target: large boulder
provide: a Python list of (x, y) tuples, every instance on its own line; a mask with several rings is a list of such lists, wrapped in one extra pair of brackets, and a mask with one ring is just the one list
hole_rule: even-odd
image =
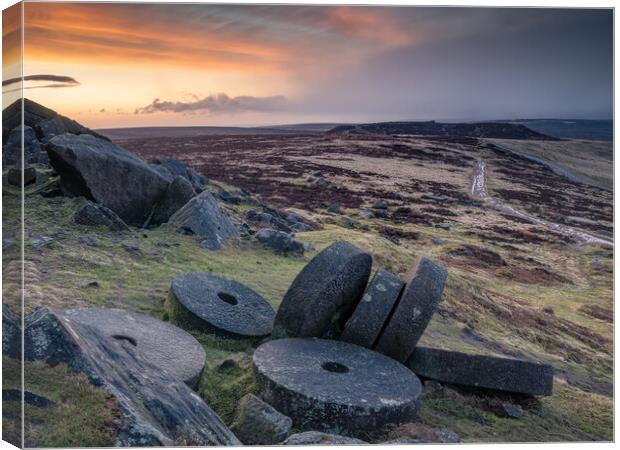
[(2, 355), (14, 358), (21, 358), (21, 320), (19, 316), (13, 312), (9, 306), (3, 303), (2, 308)]
[(103, 205), (99, 205), (86, 200), (86, 204), (77, 211), (74, 217), (74, 222), (81, 225), (94, 226), (104, 226), (113, 231), (125, 231), (130, 229), (125, 222), (121, 219), (111, 210)]
[(24, 143), (23, 149), (24, 161), (27, 163), (35, 163), (39, 162), (39, 155), (42, 149), (34, 131), (31, 127), (20, 125), (9, 132), (6, 142), (3, 147), (3, 160), (5, 165), (12, 165), (21, 163), (22, 148), (21, 144), (22, 140), (22, 129), (23, 127)]
[(150, 162), (151, 167), (154, 169), (170, 182), (172, 182), (175, 177), (180, 176), (189, 181), (196, 192), (199, 193), (206, 189), (207, 179), (203, 176), (199, 174), (185, 163), (177, 160), (168, 159), (166, 160), (155, 159)]
[(148, 220), (145, 226), (154, 226), (159, 225), (168, 221), (172, 215), (182, 207), (194, 197), (196, 193), (191, 183), (185, 178), (181, 176), (176, 176), (169, 185), (162, 199), (156, 205), (151, 216)]
[(130, 225), (142, 226), (151, 212), (153, 207), (164, 195), (170, 183), (138, 157), (108, 141), (86, 134), (80, 135), (65, 134), (52, 138), (47, 147), (51, 165), (60, 176), (62, 188), (71, 194), (84, 197), (109, 208)]
[(316, 431), (307, 431), (300, 433), (294, 434), (288, 437), (282, 444), (285, 445), (364, 445), (369, 443), (355, 438)]
[(281, 443), (289, 435), (292, 425), (292, 419), (285, 415), (279, 412), (271, 406), (252, 394), (247, 394), (237, 403), (235, 418), (230, 428), (240, 440), (246, 445), (275, 445)]
[(290, 254), (296, 254), (300, 255), (304, 253), (305, 249), (304, 244), (296, 239), (291, 235), (285, 232), (273, 230), (274, 229), (265, 228), (258, 231), (256, 235), (256, 239), (268, 247), (272, 248), (276, 253), (285, 255)]
[(207, 248), (215, 250), (221, 248), (226, 241), (232, 237), (236, 236), (238, 233), (234, 225), (230, 219), (220, 208), (216, 200), (208, 191), (205, 191), (193, 198), (170, 218), (169, 223), (179, 226), (186, 232), (205, 238)]
[(61, 312), (46, 308), (38, 308), (26, 319), (25, 344), (25, 359), (30, 360), (41, 360), (50, 365), (65, 364), (73, 371), (83, 373), (97, 386), (102, 386), (116, 401), (116, 405), (119, 410), (117, 440), (114, 446), (179, 446), (188, 444), (202, 446), (241, 445), (239, 441), (207, 404), (182, 381), (171, 377), (167, 372), (152, 364), (138, 346), (125, 339), (112, 339), (96, 328), (70, 319)]

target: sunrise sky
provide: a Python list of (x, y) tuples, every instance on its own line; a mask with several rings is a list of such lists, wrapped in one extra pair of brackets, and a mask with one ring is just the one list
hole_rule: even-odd
[[(489, 9), (393, 7), (254, 6), (178, 4), (93, 4), (36, 2), (24, 4), (24, 54), (25, 96), (93, 128), (109, 127), (199, 125), (250, 125), (309, 122), (349, 122), (416, 119), (467, 120), (555, 117), (566, 118), (612, 118), (613, 24), (612, 10)], [(17, 26), (8, 26), (5, 11), (3, 37), (5, 71), (3, 87), (5, 107), (18, 97), (17, 84), (7, 82), (19, 62)]]

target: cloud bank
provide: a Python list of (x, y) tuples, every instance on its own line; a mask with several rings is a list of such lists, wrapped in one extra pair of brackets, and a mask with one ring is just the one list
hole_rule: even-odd
[(180, 113), (202, 111), (214, 114), (230, 114), (253, 111), (258, 111), (262, 112), (269, 111), (278, 111), (285, 108), (287, 101), (284, 96), (271, 96), (265, 97), (243, 96), (231, 97), (224, 93), (211, 95), (204, 98), (189, 102), (171, 101), (163, 101), (159, 99), (155, 99), (152, 103), (144, 107), (135, 109), (135, 114), (149, 114), (159, 112), (169, 112)]

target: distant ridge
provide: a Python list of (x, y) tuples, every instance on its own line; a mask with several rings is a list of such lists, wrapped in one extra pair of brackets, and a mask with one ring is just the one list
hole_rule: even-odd
[(535, 131), (521, 124), (511, 123), (486, 122), (476, 123), (443, 123), (432, 121), (422, 122), (387, 122), (351, 125), (340, 125), (328, 131), (328, 133), (363, 134), (408, 135), (415, 135), (488, 138), (509, 139), (548, 140), (559, 140), (559, 139)]
[(604, 141), (613, 141), (613, 120), (570, 119), (546, 119), (521, 119), (505, 121), (524, 125), (533, 130), (546, 135), (563, 139), (578, 139)]

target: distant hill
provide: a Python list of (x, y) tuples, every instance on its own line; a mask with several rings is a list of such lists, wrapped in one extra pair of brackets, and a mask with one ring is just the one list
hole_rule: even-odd
[(613, 120), (581, 120), (545, 119), (518, 119), (510, 122), (524, 125), (533, 130), (546, 135), (566, 139), (581, 139), (590, 140), (613, 141)]
[(479, 137), (503, 139), (553, 140), (558, 139), (533, 130), (521, 124), (492, 122), (474, 123), (443, 123), (432, 121), (424, 122), (387, 122), (353, 125), (340, 125), (328, 131), (328, 133), (371, 134), (406, 135), (446, 136), (457, 137)]
[(230, 127), (208, 126), (174, 127), (148, 127), (114, 128), (98, 129), (97, 131), (102, 134), (113, 140), (139, 139), (157, 137), (190, 137), (210, 135), (274, 135), (307, 134), (315, 134), (324, 130), (317, 131), (310, 126), (302, 125), (298, 127), (293, 125), (283, 125), (285, 126), (267, 127)]

